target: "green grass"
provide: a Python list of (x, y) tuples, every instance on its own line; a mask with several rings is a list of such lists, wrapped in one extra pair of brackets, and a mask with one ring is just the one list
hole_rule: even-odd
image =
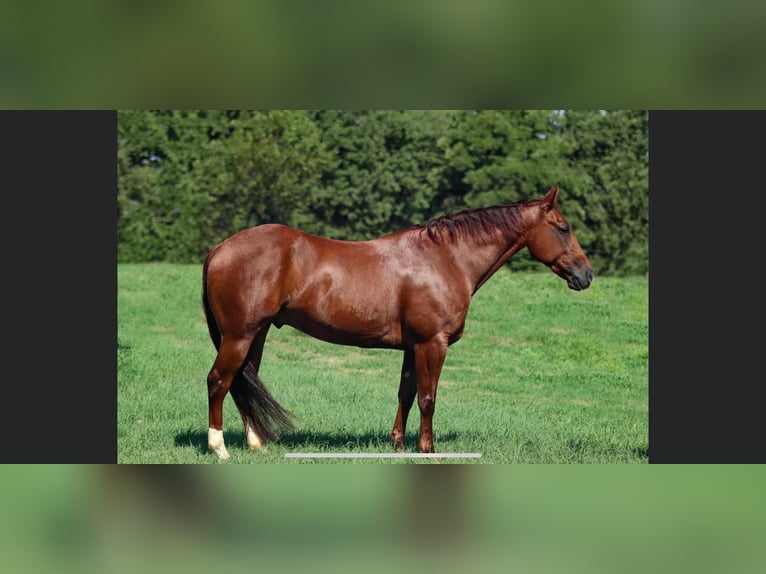
[[(524, 273), (501, 270), (474, 296), (462, 341), (450, 347), (439, 384), (433, 425), (436, 452), (481, 452), (483, 457), (464, 461), (476, 463), (646, 463), (648, 459), (648, 277), (596, 278), (588, 291), (574, 292), (550, 272)], [(207, 375), (215, 356), (201, 308), (201, 267), (196, 265), (119, 264), (118, 273), (118, 463), (215, 463), (217, 459), (207, 452)], [(393, 452), (388, 439), (396, 412), (402, 352), (330, 345), (287, 327), (269, 330), (260, 375), (278, 401), (297, 416), (296, 429), (256, 454), (246, 448), (241, 420), (230, 396), (224, 405), (224, 432), (231, 463), (320, 463), (328, 459), (284, 459), (286, 452)], [(372, 464), (433, 463), (422, 459), (338, 459), (332, 462)], [(411, 412), (407, 433), (408, 452), (416, 452), (419, 415), (416, 404)]]

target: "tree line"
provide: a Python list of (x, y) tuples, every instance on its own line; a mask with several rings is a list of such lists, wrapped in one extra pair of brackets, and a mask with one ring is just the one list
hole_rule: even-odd
[[(243, 228), (269, 222), (285, 223), (319, 235), (350, 240), (369, 239), (452, 212), (539, 196), (558, 182), (561, 207), (598, 274), (622, 275), (648, 272), (648, 112), (639, 110), (383, 110), (379, 111), (289, 110), (255, 111), (227, 110), (143, 110), (118, 112), (118, 262), (201, 262), (211, 246)], [(527, 255), (518, 254), (510, 262), (517, 269), (537, 267)]]

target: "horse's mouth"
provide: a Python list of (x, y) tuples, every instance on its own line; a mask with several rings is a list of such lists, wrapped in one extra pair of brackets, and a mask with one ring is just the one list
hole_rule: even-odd
[(577, 291), (581, 291), (588, 288), (592, 281), (593, 274), (591, 268), (581, 269), (564, 269), (554, 264), (550, 266), (553, 272), (566, 281), (568, 287), (573, 290)]
[(576, 291), (580, 291), (588, 288), (592, 281), (592, 272), (589, 268), (582, 276), (576, 273), (572, 273), (568, 275), (567, 280), (567, 284), (569, 288)]
[(571, 276), (567, 281), (567, 284), (569, 288), (576, 291), (580, 291), (586, 288), (587, 286), (583, 286), (579, 279), (575, 276)]

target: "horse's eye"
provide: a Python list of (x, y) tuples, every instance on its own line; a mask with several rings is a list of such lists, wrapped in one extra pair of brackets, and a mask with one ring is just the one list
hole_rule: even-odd
[(559, 226), (559, 230), (563, 233), (568, 233), (569, 231), (569, 227), (567, 224), (563, 224)]

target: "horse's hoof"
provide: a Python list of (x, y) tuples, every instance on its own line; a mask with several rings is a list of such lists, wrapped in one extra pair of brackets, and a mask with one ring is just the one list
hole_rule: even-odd
[(226, 460), (230, 459), (230, 456), (228, 452), (225, 447), (220, 448), (212, 450), (210, 451), (217, 455), (217, 457), (221, 460)]
[(405, 448), (404, 438), (399, 436), (391, 435), (391, 441), (396, 452), (402, 452)]
[(251, 451), (257, 451), (263, 448), (265, 445), (264, 441), (252, 430), (248, 428), (246, 432), (247, 432), (247, 437), (246, 439), (248, 447)]

